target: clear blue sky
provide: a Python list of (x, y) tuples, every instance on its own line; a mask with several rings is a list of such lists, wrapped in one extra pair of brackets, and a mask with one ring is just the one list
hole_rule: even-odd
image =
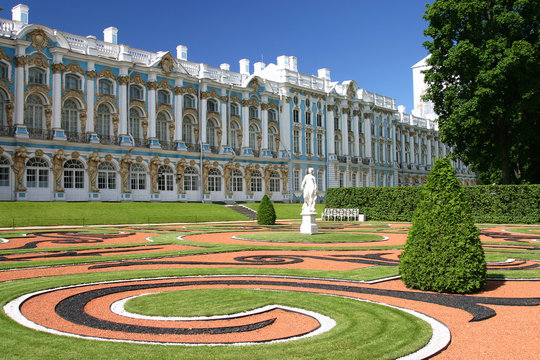
[(428, 25), (422, 17), (428, 0), (279, 0), (267, 1), (247, 0), (133, 1), (95, 0), (87, 2), (72, 0), (26, 0), (22, 1), (3, 1), (0, 17), (11, 19), (11, 7), (22, 2), (30, 7), (29, 21), (79, 35), (94, 35), (102, 39), (102, 30), (112, 25), (119, 29), (117, 42), (148, 51), (169, 51), (175, 56), (177, 44), (187, 45), (189, 61), (206, 63), (217, 68), (222, 63), (230, 63), (232, 71), (238, 71), (238, 60), (248, 58), (252, 65), (263, 57), (265, 63), (276, 62), (276, 56), (290, 55), (298, 57), (298, 71), (315, 76), (319, 68), (330, 68), (332, 81), (355, 80), (361, 88), (394, 98), (410, 112), (413, 107), (411, 66), (428, 54), (422, 44), (424, 40), (423, 31)]

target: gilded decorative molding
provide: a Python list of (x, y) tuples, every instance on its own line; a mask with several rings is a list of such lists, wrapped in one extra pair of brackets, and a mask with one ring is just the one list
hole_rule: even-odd
[(253, 195), (253, 193), (251, 190), (251, 185), (250, 187), (251, 182), (252, 172), (255, 170), (253, 164), (249, 164), (245, 167), (244, 171), (244, 175), (246, 187), (246, 195)]
[(223, 103), (226, 103), (228, 101), (228, 97), (226, 96), (221, 96), (220, 98)]
[(198, 114), (196, 110), (191, 108), (187, 109), (184, 108), (183, 113), (184, 118), (185, 116), (190, 115), (194, 119), (197, 124), (198, 120)]
[(82, 95), (81, 94), (81, 93), (75, 90), (70, 90), (66, 92), (65, 92), (62, 97), (62, 104), (69, 98), (76, 98), (80, 104), (82, 108), (82, 109), (86, 111), (87, 107), (87, 105), (86, 101)]
[(131, 158), (131, 155), (128, 151), (123, 157), (120, 161), (120, 169), (119, 171), (121, 179), (121, 192), (124, 193), (131, 193), (129, 178), (130, 168), (133, 161)]
[(283, 164), (282, 164), (279, 169), (280, 169), (282, 180), (282, 194), (288, 194), (288, 188), (287, 190), (288, 182), (288, 177), (289, 173), (288, 166)]
[(361, 116), (361, 110), (353, 110), (353, 116)]
[(115, 99), (112, 95), (100, 95), (94, 105), (94, 112), (97, 113), (97, 110), (100, 104), (108, 104), (113, 107), (113, 112), (118, 113), (119, 109), (117, 103)]
[(8, 62), (12, 62), (10, 61), (12, 60), (10, 56), (8, 56), (6, 52), (0, 47), (0, 60), (4, 60)]
[(336, 107), (336, 105), (327, 105), (327, 111), (334, 111), (334, 110)]
[(106, 67), (98, 73), (97, 74), (98, 77), (102, 78), (106, 78), (114, 80), (116, 80), (118, 77), (115, 75), (110, 67)]
[(130, 101), (131, 106), (136, 106), (140, 107), (146, 114), (145, 105), (146, 105), (144, 101), (140, 100), (132, 99)]
[(35, 56), (31, 58), (27, 58), (27, 64), (30, 66), (34, 66), (42, 68), (48, 68), (49, 64), (49, 63), (46, 59), (45, 60), (41, 54), (36, 54)]
[(16, 150), (12, 157), (13, 164), (12, 167), (14, 172), (15, 178), (15, 191), (22, 192), (26, 191), (26, 187), (24, 185), (24, 178), (26, 170), (26, 159), (30, 157), (27, 152), (26, 146), (22, 146)]
[(364, 113), (364, 118), (366, 119), (370, 119), (371, 115), (371, 113)]
[(157, 182), (158, 178), (158, 169), (161, 164), (159, 158), (156, 154), (150, 161), (149, 163), (150, 185), (150, 192), (154, 194), (159, 194), (158, 186)]
[(88, 80), (94, 80), (97, 75), (96, 71), (92, 70), (88, 71), (86, 71), (86, 73)]
[(118, 114), (114, 114), (112, 117), (113, 128), (113, 132), (115, 139), (118, 137), (119, 123), (119, 118)]
[(173, 57), (170, 53), (171, 52), (167, 52), (162, 58), (159, 64), (162, 70), (165, 74), (169, 74), (174, 68), (175, 63), (175, 59)]
[[(197, 96), (198, 95), (197, 91), (194, 86), (190, 84), (191, 85), (187, 85), (189, 86), (179, 88), (180, 94), (189, 94)], [(176, 94), (176, 89), (175, 92)]]
[(28, 87), (27, 86), (24, 97), (26, 101), (28, 96), (35, 93), (40, 95), (46, 99), (48, 105), (52, 105), (52, 98), (49, 94), (49, 87), (44, 85), (33, 85)]
[(11, 101), (8, 101), (6, 105), (7, 121), (9, 127), (13, 126), (13, 117), (14, 111), (15, 105), (14, 107), (14, 102), (10, 100)]
[(220, 96), (215, 89), (214, 89), (209, 90), (211, 91), (201, 92), (201, 99), (205, 99), (210, 98), (220, 99)]
[(119, 85), (126, 85), (128, 84), (130, 80), (128, 76), (119, 76), (118, 79)]
[(187, 165), (185, 158), (181, 158), (176, 164), (175, 168), (176, 172), (177, 192), (179, 194), (185, 194), (183, 183), (184, 176), (184, 172)]
[(241, 102), (243, 107), (254, 106), (259, 106), (259, 100), (255, 97), (250, 98), (252, 99), (246, 100), (242, 100), (242, 102)]
[(57, 74), (62, 73), (65, 69), (66, 67), (61, 63), (55, 63), (57, 64), (53, 64), (52, 67), (53, 74)]
[(237, 103), (241, 103), (242, 101), (238, 96), (236, 93), (233, 93), (230, 97), (230, 101), (233, 102)]
[(163, 78), (157, 85), (158, 88), (161, 89), (166, 89), (172, 91), (173, 91), (173, 88), (169, 81), (167, 79)]
[(350, 109), (348, 108), (342, 108), (342, 114), (346, 115), (344, 114), (349, 115), (350, 113)]
[(183, 95), (183, 88), (178, 86), (175, 86), (174, 89), (174, 94), (177, 95)]
[(62, 148), (59, 148), (52, 158), (52, 169), (54, 181), (54, 192), (64, 192), (64, 188), (62, 186), (63, 164), (67, 159)]
[(30, 39), (32, 47), (34, 47), (37, 51), (41, 52), (44, 48), (48, 46), (49, 42), (49, 40), (44, 30), (40, 29), (35, 29), (28, 34), (28, 38)]
[(65, 72), (78, 73), (84, 76), (85, 72), (80, 66), (77, 62), (70, 62), (65, 68)]
[(132, 75), (129, 81), (130, 83), (134, 84), (138, 84), (144, 86), (146, 86), (146, 82), (142, 79), (142, 77), (140, 73), (135, 73), (137, 74)]
[(143, 131), (143, 138), (145, 142), (148, 138), (148, 128), (149, 124), (147, 119), (143, 119), (141, 124)]
[[(172, 120), (169, 124), (169, 140), (172, 145), (174, 142), (174, 138), (175, 122), (173, 121)], [(168, 160), (167, 158), (166, 160)]]
[(157, 81), (149, 81), (147, 82), (148, 90), (156, 90), (158, 85)]
[(90, 192), (99, 192), (99, 190), (97, 186), (97, 168), (99, 163), (102, 162), (99, 157), (99, 155), (98, 151), (93, 151), (91, 155), (86, 159), (89, 182), (89, 183)]
[(26, 65), (27, 61), (26, 57), (24, 56), (16, 56), (14, 59), (15, 67), (24, 67)]
[(49, 105), (47, 106), (46, 106), (45, 110), (46, 126), (47, 130), (51, 131), (52, 127), (52, 113), (53, 115), (52, 107), (53, 106)]

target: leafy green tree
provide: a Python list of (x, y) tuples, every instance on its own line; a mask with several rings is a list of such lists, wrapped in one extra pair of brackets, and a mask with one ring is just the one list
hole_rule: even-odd
[(399, 270), (406, 287), (428, 291), (455, 293), (470, 293), (482, 289), (486, 283), (486, 265), (483, 251), (479, 237), (479, 232), (473, 221), (469, 205), (464, 199), (463, 190), (455, 175), (455, 171), (448, 159), (437, 159), (434, 166), (422, 191), (419, 203), (413, 217), (413, 222), (400, 261)]
[(540, 0), (435, 0), (427, 9), (424, 17), (430, 24), (423, 34), (432, 39), (423, 43), (431, 55), (427, 62), (432, 68), (425, 71), (425, 80), (429, 87), (424, 99), (433, 101), (435, 111), (439, 116), (438, 120), (442, 140), (448, 144), (454, 146), (454, 154), (480, 172), (482, 181), (497, 181), (504, 184), (517, 183), (540, 183), (540, 60)]
[(276, 220), (276, 215), (275, 210), (271, 201), (267, 195), (264, 195), (259, 205), (257, 213), (257, 221), (259, 225), (274, 225)]

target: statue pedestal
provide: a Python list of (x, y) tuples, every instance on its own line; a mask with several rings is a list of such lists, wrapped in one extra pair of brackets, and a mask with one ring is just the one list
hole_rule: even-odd
[(300, 233), (305, 234), (310, 234), (310, 235), (319, 233), (318, 232), (318, 227), (316, 223), (316, 219), (317, 213), (315, 212), (303, 212), (301, 213), (302, 219), (302, 223), (300, 229)]

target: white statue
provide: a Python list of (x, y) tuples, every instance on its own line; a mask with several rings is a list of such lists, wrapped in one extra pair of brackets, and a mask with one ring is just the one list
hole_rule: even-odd
[(302, 209), (302, 213), (315, 212), (315, 206), (317, 198), (317, 186), (313, 168), (308, 168), (307, 173), (304, 178), (301, 185), (303, 189), (304, 203)]

